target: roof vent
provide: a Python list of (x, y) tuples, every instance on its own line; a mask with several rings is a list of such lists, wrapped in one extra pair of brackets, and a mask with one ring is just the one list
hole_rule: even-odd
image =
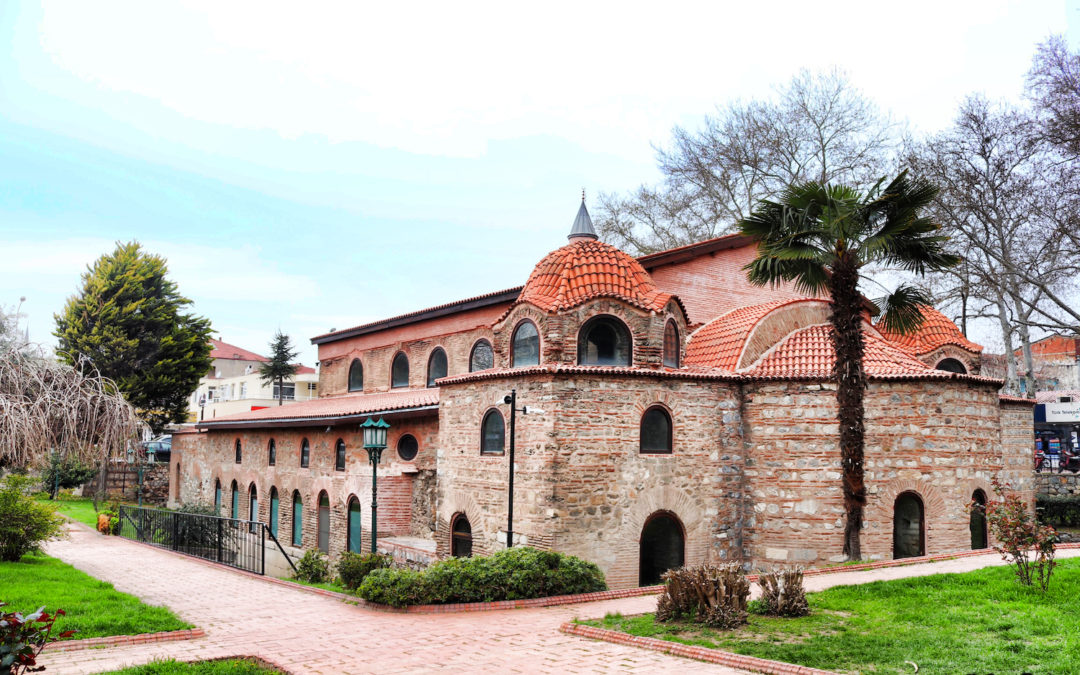
[(585, 196), (583, 191), (581, 204), (574, 221), (571, 232), (568, 236), (568, 240), (572, 243), (581, 240), (598, 240), (599, 238), (595, 231), (589, 214), (585, 204)]

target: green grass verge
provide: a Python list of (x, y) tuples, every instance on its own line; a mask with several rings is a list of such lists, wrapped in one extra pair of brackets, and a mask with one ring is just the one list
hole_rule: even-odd
[(115, 590), (112, 584), (95, 579), (56, 558), (40, 554), (25, 555), (19, 562), (0, 562), (0, 601), (6, 602), (8, 611), (31, 612), (44, 605), (49, 612), (63, 608), (67, 614), (56, 621), (54, 632), (74, 629), (80, 631), (71, 639), (137, 634), (192, 628), (192, 625), (183, 621), (167, 608), (148, 605), (131, 595)]
[(53, 506), (57, 512), (67, 516), (74, 520), (85, 524), (95, 529), (97, 525), (97, 512), (94, 508), (93, 501), (88, 498), (72, 498), (61, 500), (50, 500), (45, 496), (38, 499), (42, 502)]
[(356, 594), (349, 591), (339, 584), (331, 582), (313, 582), (303, 581), (296, 578), (287, 578), (283, 580), (300, 585), (322, 589), (350, 595)]
[(642, 636), (713, 648), (812, 667), (850, 672), (912, 673), (908, 660), (918, 664), (920, 673), (1006, 673), (1077, 673), (1080, 648), (1080, 558), (1061, 561), (1047, 594), (1018, 585), (1012, 567), (999, 566), (962, 574), (946, 574), (833, 588), (808, 595), (812, 614), (806, 618), (788, 619), (751, 615), (749, 624), (736, 631), (714, 631), (690, 624), (655, 622), (652, 614), (633, 616), (609, 615), (602, 620), (583, 623)]
[(265, 667), (246, 659), (225, 659), (187, 663), (173, 660), (157, 661), (145, 665), (132, 667), (100, 674), (101, 675), (250, 675), (259, 675), (280, 674), (279, 670)]

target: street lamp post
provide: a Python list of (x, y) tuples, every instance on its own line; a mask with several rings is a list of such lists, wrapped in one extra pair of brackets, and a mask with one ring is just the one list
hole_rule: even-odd
[(523, 406), (519, 409), (516, 405), (516, 388), (503, 398), (504, 403), (510, 405), (510, 428), (508, 494), (508, 518), (506, 547), (510, 549), (513, 545), (513, 516), (514, 494), (514, 472), (516, 425), (516, 412), (520, 411), (523, 415), (528, 414), (528, 406)]
[(199, 422), (203, 421), (204, 417), (204, 412), (205, 406), (207, 402), (205, 393), (200, 395), (198, 403), (200, 409)]
[(380, 462), (382, 451), (386, 448), (387, 430), (392, 426), (380, 418), (377, 422), (369, 417), (361, 426), (363, 433), (364, 447), (368, 454), (372, 469), (371, 529), (371, 552), (376, 554), (377, 532), (377, 466)]

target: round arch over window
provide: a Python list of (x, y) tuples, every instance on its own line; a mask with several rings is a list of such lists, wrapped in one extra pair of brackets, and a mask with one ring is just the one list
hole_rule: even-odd
[(255, 484), (253, 481), (249, 487), (249, 503), (248, 520), (252, 523), (249, 527), (249, 532), (255, 532), (255, 523), (258, 519), (258, 508), (257, 489)]
[(220, 516), (221, 512), (222, 494), (222, 489), (220, 479), (215, 478), (214, 506), (215, 514)]
[(481, 435), (481, 454), (490, 455), (500, 455), (504, 453), (505, 433), (505, 422), (502, 414), (499, 410), (492, 408), (483, 416)]
[(395, 356), (392, 362), (391, 377), (391, 387), (396, 388), (409, 387), (409, 365), (408, 358), (404, 352), (398, 352)]
[(343, 439), (339, 438), (335, 445), (335, 470), (344, 472), (346, 464), (346, 445)]
[(644, 454), (668, 454), (672, 453), (673, 439), (672, 421), (669, 413), (663, 406), (655, 405), (646, 410), (642, 417), (640, 431), (640, 452)]
[(276, 538), (278, 535), (279, 512), (280, 506), (279, 501), (279, 494), (276, 486), (272, 486), (270, 492), (269, 515), (269, 526), (271, 534)]
[(665, 326), (663, 345), (663, 366), (674, 368), (679, 368), (680, 348), (680, 343), (678, 329), (674, 320), (669, 320)]
[(298, 490), (294, 490), (292, 501), (292, 545), (298, 547), (303, 547), (303, 503), (301, 495)]
[(271, 438), (268, 442), (268, 466), (275, 466), (276, 462), (276, 443), (275, 439)]
[(540, 361), (540, 337), (536, 326), (531, 320), (523, 320), (515, 329), (512, 336), (512, 354), (511, 367), (521, 367), (538, 365)]
[(317, 546), (320, 551), (324, 553), (329, 553), (330, 513), (330, 506), (328, 494), (323, 490), (319, 495), (317, 505)]
[(231, 483), (231, 510), (230, 517), (233, 519), (239, 519), (239, 493), (237, 481), (234, 479)]
[(397, 445), (397, 451), (400, 458), (405, 461), (412, 461), (417, 456), (419, 447), (417, 439), (412, 434), (404, 434), (399, 439)]
[(351, 362), (348, 374), (348, 391), (363, 391), (363, 367), (360, 359), (355, 359)]
[(473, 346), (470, 354), (469, 371), (472, 372), (489, 369), (494, 366), (494, 355), (491, 343), (485, 339), (480, 339)]
[(349, 498), (347, 513), (347, 550), (354, 553), (361, 553), (361, 507), (359, 499), (354, 495)]
[(446, 377), (448, 369), (447, 357), (446, 352), (440, 347), (436, 347), (429, 357), (427, 373), (427, 387), (434, 387), (436, 379)]
[(967, 369), (962, 362), (954, 358), (946, 358), (937, 363), (934, 369), (961, 374), (967, 374)]
[(630, 333), (625, 324), (617, 318), (610, 316), (597, 316), (584, 323), (579, 333), (578, 346), (578, 365), (629, 366), (631, 362), (632, 343)]
[(303, 438), (301, 442), (300, 451), (300, 468), (308, 468), (310, 461), (310, 445), (307, 438)]
[(235, 441), (235, 463), (239, 464), (242, 460), (242, 446), (241, 441), (238, 437)]
[(467, 517), (464, 513), (459, 513), (454, 515), (451, 521), (451, 554), (455, 557), (472, 557), (472, 536), (471, 525)]

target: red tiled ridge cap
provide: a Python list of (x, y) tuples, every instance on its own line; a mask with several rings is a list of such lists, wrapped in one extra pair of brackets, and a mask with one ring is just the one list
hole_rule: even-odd
[(1034, 400), (1039, 403), (1056, 403), (1060, 397), (1071, 397), (1075, 400), (1080, 400), (1080, 390), (1052, 390), (1050, 391), (1042, 391), (1036, 392)]
[(214, 418), (197, 423), (197, 427), (212, 427), (216, 425), (239, 422), (269, 422), (283, 420), (320, 419), (396, 410), (438, 406), (439, 400), (439, 390), (435, 388), (424, 388), (364, 394), (352, 394), (314, 399), (281, 406), (276, 406)]
[(923, 324), (913, 333), (905, 335), (887, 332), (880, 324), (876, 326), (885, 338), (891, 342), (918, 356), (927, 354), (945, 345), (953, 345), (972, 353), (982, 353), (983, 347), (967, 339), (961, 332), (956, 324), (935, 308), (923, 304), (920, 309), (923, 316)]
[(210, 358), (215, 359), (241, 360), (267, 362), (268, 358), (234, 345), (229, 344), (217, 339), (211, 338), (210, 341), (211, 345)]
[[(740, 372), (755, 375), (782, 376), (831, 375), (836, 359), (832, 336), (833, 328), (828, 324), (819, 324), (795, 330), (764, 353), (754, 364)], [(868, 376), (921, 375), (933, 370), (904, 350), (890, 344), (871, 328), (864, 324), (863, 332), (865, 347), (863, 365)]]
[(1033, 399), (1010, 395), (1004, 394), (999, 394), (999, 400), (1004, 403), (1019, 404), (1029, 405), (1033, 407), (1038, 403), (1038, 399)]
[(796, 299), (779, 300), (736, 308), (712, 320), (692, 334), (687, 344), (685, 364), (716, 367), (731, 371), (735, 370), (746, 342), (756, 325), (776, 309), (787, 305), (804, 302), (823, 302), (810, 298), (794, 298)]

